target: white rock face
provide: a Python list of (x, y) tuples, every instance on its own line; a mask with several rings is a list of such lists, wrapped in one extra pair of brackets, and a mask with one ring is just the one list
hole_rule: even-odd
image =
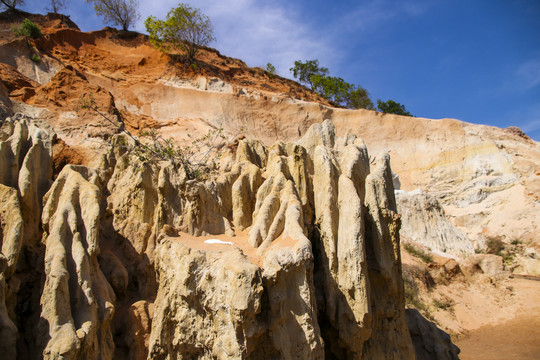
[(402, 224), (400, 235), (426, 246), (432, 250), (438, 251), (465, 257), (474, 254), (474, 247), (468, 237), (460, 230), (454, 226), (446, 216), (444, 210), (435, 197), (428, 194), (416, 193), (397, 192), (396, 199), (398, 212), (401, 216)]

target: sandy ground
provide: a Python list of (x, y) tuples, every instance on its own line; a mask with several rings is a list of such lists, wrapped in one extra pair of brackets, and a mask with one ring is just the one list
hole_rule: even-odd
[[(464, 335), (453, 341), (461, 350), (460, 359), (465, 360), (488, 360), (509, 359), (536, 360), (540, 359), (540, 281), (521, 279), (508, 279), (505, 285), (513, 288), (513, 304), (518, 306), (512, 319), (491, 324), (467, 331)], [(500, 309), (505, 312), (505, 307)]]
[[(177, 241), (193, 249), (205, 251), (228, 251), (234, 248), (240, 249), (245, 256), (254, 264), (258, 266), (263, 266), (265, 255), (270, 249), (277, 247), (292, 247), (295, 245), (296, 241), (288, 237), (284, 237), (281, 235), (273, 241), (271, 245), (259, 254), (256, 248), (252, 247), (249, 243), (249, 233), (247, 229), (243, 231), (236, 231), (234, 236), (229, 236), (225, 234), (202, 236), (194, 236), (183, 232), (179, 232), (177, 237), (171, 237), (171, 241)], [(211, 243), (206, 243), (205, 240), (218, 240), (233, 244)]]

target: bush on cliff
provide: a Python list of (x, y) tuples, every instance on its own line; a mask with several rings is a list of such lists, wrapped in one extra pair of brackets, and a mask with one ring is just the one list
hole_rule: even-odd
[(148, 17), (145, 22), (145, 26), (150, 36), (150, 41), (157, 47), (165, 51), (177, 50), (181, 50), (185, 52), (189, 63), (194, 63), (196, 54), (200, 48), (207, 45), (215, 40), (213, 28), (210, 19), (199, 10), (188, 5), (180, 3), (178, 7), (169, 11), (165, 20), (160, 20), (152, 16)]
[(14, 26), (12, 29), (13, 33), (18, 36), (30, 37), (36, 39), (41, 37), (42, 33), (38, 25), (34, 23), (28, 19), (24, 19), (26, 20), (23, 20), (22, 24), (18, 26)]

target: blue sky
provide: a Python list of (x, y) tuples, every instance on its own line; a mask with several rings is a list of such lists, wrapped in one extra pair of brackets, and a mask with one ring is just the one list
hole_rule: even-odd
[[(410, 112), (417, 116), (432, 118), (456, 118), (464, 121), (504, 127), (517, 125), (536, 141), (540, 139), (540, 1), (535, 0), (308, 0), (287, 1), (283, 0), (199, 0), (190, 4), (201, 9), (213, 22), (217, 41), (211, 45), (225, 55), (240, 58), (252, 66), (264, 66), (270, 61), (282, 76), (291, 77), (289, 70), (295, 60), (319, 59), (320, 64), (330, 69), (330, 73), (367, 89), (374, 101), (392, 99), (405, 105)], [(105, 24), (95, 14), (91, 5), (82, 0), (67, 0), (68, 8), (63, 11), (84, 31), (101, 29)], [(150, 14), (163, 19), (169, 10), (179, 3), (174, 0), (139, 1), (141, 17), (134, 30), (144, 32), (143, 20)], [(44, 12), (46, 0), (26, 0), (25, 11)]]

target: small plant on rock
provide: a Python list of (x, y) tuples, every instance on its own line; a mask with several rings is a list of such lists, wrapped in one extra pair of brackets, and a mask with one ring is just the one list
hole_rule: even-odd
[(28, 37), (36, 39), (41, 37), (42, 35), (41, 28), (40, 30), (39, 26), (28, 19), (24, 19), (26, 20), (23, 20), (22, 24), (18, 26), (13, 26), (12, 31), (15, 35), (20, 36)]

